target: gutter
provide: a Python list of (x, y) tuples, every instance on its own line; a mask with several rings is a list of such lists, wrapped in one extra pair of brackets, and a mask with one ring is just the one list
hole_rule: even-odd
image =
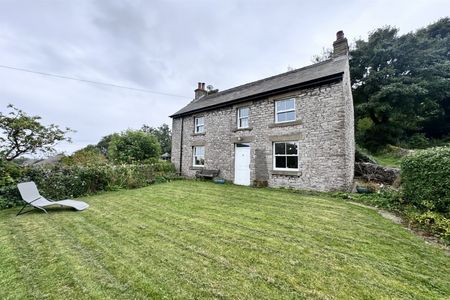
[(236, 104), (243, 102), (265, 98), (281, 93), (288, 92), (296, 90), (300, 90), (330, 83), (338, 82), (342, 80), (344, 72), (340, 72), (334, 74), (304, 82), (264, 92), (257, 94), (252, 95), (245, 97), (232, 100), (226, 102), (213, 105), (176, 114), (170, 116), (171, 118), (175, 118), (211, 110)]

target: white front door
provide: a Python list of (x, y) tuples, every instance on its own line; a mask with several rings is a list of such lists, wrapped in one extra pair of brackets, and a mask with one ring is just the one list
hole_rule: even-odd
[(250, 185), (250, 144), (235, 144), (235, 172), (234, 183), (238, 185)]

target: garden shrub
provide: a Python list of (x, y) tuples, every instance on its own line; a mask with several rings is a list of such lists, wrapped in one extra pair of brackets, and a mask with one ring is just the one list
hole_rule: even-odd
[(435, 235), (442, 239), (446, 243), (450, 244), (450, 218), (447, 218), (441, 214), (437, 212), (428, 211), (423, 213), (417, 212), (417, 210), (412, 210), (406, 213), (408, 218), (412, 223), (414, 225), (431, 232)]
[(408, 139), (408, 148), (413, 149), (424, 149), (428, 147), (430, 147), (430, 142), (428, 138), (426, 137), (424, 133), (417, 133), (413, 135)]
[(360, 202), (368, 205), (384, 209), (395, 211), (402, 211), (404, 204), (401, 192), (398, 191), (388, 186), (386, 186), (373, 193), (362, 194), (354, 193), (351, 194), (338, 192), (333, 194), (340, 198), (346, 199), (350, 199), (354, 201)]
[(401, 167), (401, 173), (404, 195), (407, 201), (418, 208), (423, 210), (436, 211), (444, 214), (449, 213), (450, 199), (450, 147), (439, 147), (418, 151), (412, 155), (407, 156), (402, 160)]
[(10, 208), (15, 206), (22, 201), (18, 190), (15, 185), (10, 185), (8, 186), (0, 187), (0, 209)]
[(136, 131), (128, 130), (112, 137), (108, 147), (108, 155), (109, 159), (117, 163), (132, 163), (143, 162), (149, 159), (155, 158), (158, 159), (161, 153), (161, 148), (157, 139), (154, 135), (138, 130)]
[(21, 167), (14, 163), (0, 159), (0, 188), (4, 186), (10, 185), (15, 183), (15, 178), (18, 178), (22, 176), (23, 170)]
[(23, 203), (16, 187), (16, 183), (26, 181), (34, 181), (37, 185), (42, 195), (51, 199), (57, 199), (74, 198), (97, 193), (101, 191), (107, 191), (121, 189), (127, 189), (143, 187), (151, 184), (155, 182), (160, 182), (169, 180), (175, 177), (175, 169), (172, 163), (165, 162), (158, 162), (158, 163), (138, 165), (124, 165), (74, 166), (70, 166), (58, 165), (50, 167), (32, 167), (24, 168), (19, 178), (13, 180), (14, 184), (10, 184), (0, 187), (0, 208), (6, 208)]

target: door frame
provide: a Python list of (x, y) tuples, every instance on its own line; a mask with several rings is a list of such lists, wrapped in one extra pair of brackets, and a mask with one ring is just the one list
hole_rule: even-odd
[[(249, 150), (249, 158), (248, 177), (249, 179), (247, 184), (243, 186), (250, 186), (251, 184), (251, 166), (250, 168), (251, 162), (251, 147), (250, 143), (234, 143), (234, 166), (233, 183), (236, 184), (236, 170), (237, 172), (236, 163), (236, 153), (237, 153), (236, 149), (242, 147), (238, 147), (238, 145), (246, 145), (242, 148), (248, 148)], [(237, 184), (240, 185), (242, 184)]]

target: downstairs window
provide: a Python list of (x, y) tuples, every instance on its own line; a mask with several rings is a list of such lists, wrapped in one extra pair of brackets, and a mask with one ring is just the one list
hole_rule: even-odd
[(193, 147), (193, 166), (202, 167), (204, 166), (205, 160), (205, 147), (203, 146), (197, 146)]
[(295, 171), (299, 169), (298, 164), (298, 142), (274, 142), (273, 145), (273, 164), (274, 170), (280, 170)]

